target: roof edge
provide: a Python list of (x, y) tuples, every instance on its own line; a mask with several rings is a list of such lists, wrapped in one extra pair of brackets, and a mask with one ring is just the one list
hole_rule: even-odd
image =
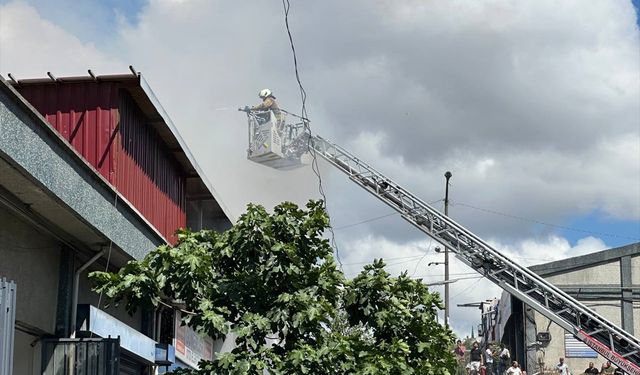
[(556, 261), (530, 266), (530, 270), (541, 276), (550, 276), (559, 273), (583, 268), (599, 264), (606, 263), (625, 256), (634, 255), (640, 255), (640, 242), (639, 242), (604, 250), (588, 254)]
[(199, 165), (171, 119), (160, 102), (142, 74), (143, 73), (138, 73), (140, 80), (140, 86), (143, 90), (166, 124), (174, 135), (177, 141), (193, 168), (197, 173), (206, 187), (211, 193), (225, 215), (231, 223), (236, 222), (230, 210), (222, 200), (219, 193), (215, 189)]
[(34, 84), (51, 84), (81, 82), (108, 82), (112, 81), (133, 83), (140, 87), (147, 98), (157, 113), (171, 133), (180, 147), (192, 169), (196, 172), (201, 181), (218, 205), (228, 220), (233, 223), (236, 219), (221, 198), (219, 194), (208, 179), (180, 134), (177, 128), (160, 102), (141, 72), (136, 71), (132, 69), (132, 73), (122, 74), (93, 75), (79, 76), (57, 77), (49, 76), (49, 78), (31, 78), (14, 80), (12, 76), (10, 80), (5, 80), (7, 86), (16, 86)]

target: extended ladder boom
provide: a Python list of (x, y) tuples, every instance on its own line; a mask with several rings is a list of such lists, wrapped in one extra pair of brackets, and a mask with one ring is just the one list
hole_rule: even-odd
[(429, 205), (341, 147), (318, 136), (311, 136), (305, 126), (307, 120), (299, 117), (304, 122), (297, 124), (285, 124), (284, 120), (277, 120), (271, 111), (259, 112), (244, 110), (247, 114), (249, 130), (248, 159), (278, 169), (289, 169), (301, 166), (301, 156), (311, 150), (348, 175), (351, 180), (400, 213), (402, 217), (419, 229), (453, 251), (463, 262), (564, 329), (569, 332), (628, 373), (635, 375), (640, 375), (640, 341), (533, 272), (511, 260), (462, 226)]
[(640, 375), (640, 341), (533, 272), (504, 256), (490, 245), (448, 217), (444, 215), (393, 181), (377, 171), (341, 147), (318, 136), (311, 136), (309, 146), (330, 163), (348, 175), (350, 179), (400, 213), (402, 217), (419, 229), (453, 251), (459, 259), (508, 292), (536, 310), (569, 332), (628, 373), (635, 375)]

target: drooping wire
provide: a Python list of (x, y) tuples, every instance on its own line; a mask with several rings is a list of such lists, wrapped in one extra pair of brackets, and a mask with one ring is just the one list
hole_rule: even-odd
[[(363, 224), (379, 220), (385, 218), (397, 215), (401, 215), (401, 212), (395, 211), (390, 213), (374, 217), (357, 222), (345, 225), (338, 227), (335, 228), (335, 230), (340, 230), (349, 228)], [(432, 205), (439, 202), (445, 200), (443, 199), (438, 199), (438, 200), (431, 202), (427, 204)]]
[(429, 241), (429, 243), (425, 252), (425, 253), (416, 264), (413, 272), (411, 276), (412, 279), (415, 275), (417, 271), (419, 265), (429, 253), (428, 251), (431, 249), (432, 241), (434, 239), (430, 238)]
[[(400, 257), (386, 258), (382, 259), (386, 262), (387, 261), (402, 259), (404, 260), (411, 259), (409, 260), (414, 260), (423, 256), (422, 253), (421, 255), (406, 256)], [(369, 264), (373, 262), (372, 260), (365, 260), (367, 261), (362, 261), (347, 263), (343, 263), (343, 266), (361, 265), (365, 264)]]
[[(286, 30), (288, 36), (293, 57), (295, 76), (299, 89), (302, 103), (301, 116), (305, 130), (308, 134), (307, 145), (307, 149), (312, 157), (312, 169), (318, 180), (318, 189), (322, 199), (324, 209), (327, 210), (327, 202), (324, 190), (316, 153), (315, 149), (311, 146), (312, 136), (311, 128), (310, 128), (306, 106), (307, 94), (301, 82), (298, 66), (297, 56), (293, 39), (289, 24), (288, 18), (290, 9), (290, 4), (289, 0), (282, 0)], [(335, 240), (335, 234), (329, 219), (329, 223), (328, 228), (331, 235), (331, 244), (335, 251), (337, 260), (341, 270), (343, 266), (337, 244)]]
[[(452, 299), (457, 297), (468, 291), (470, 289), (475, 286), (477, 286), (477, 283), (470, 283), (469, 285), (459, 292), (450, 298)], [(481, 278), (484, 276), (479, 276), (476, 278)]]
[(600, 232), (596, 232), (584, 229), (576, 228), (544, 222), (539, 220), (524, 217), (498, 211), (475, 206), (469, 204), (458, 202), (452, 202), (451, 205), (464, 207), (491, 214), (505, 217), (522, 221), (529, 222), (554, 228), (594, 235), (626, 239), (635, 241), (640, 240), (640, 238), (615, 234)]
[(400, 213), (396, 212), (392, 212), (387, 214), (374, 217), (361, 221), (345, 225), (338, 227), (335, 228), (335, 230), (340, 230), (349, 228), (367, 223), (375, 221), (392, 216), (398, 215)]
[[(107, 256), (105, 270), (104, 272), (108, 272), (109, 269), (111, 256), (112, 252), (113, 243), (113, 239), (110, 239)], [(104, 289), (100, 291), (97, 306), (98, 311), (101, 307), (102, 298), (103, 298)], [(118, 193), (115, 193), (115, 196), (113, 205), (114, 209), (117, 209), (118, 197)], [(91, 339), (93, 336), (93, 332), (91, 332)]]

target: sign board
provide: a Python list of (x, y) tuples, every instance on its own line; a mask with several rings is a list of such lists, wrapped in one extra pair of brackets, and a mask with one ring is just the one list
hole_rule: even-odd
[(565, 358), (598, 358), (598, 353), (582, 342), (576, 338), (571, 334), (565, 334)]
[(203, 359), (206, 360), (213, 360), (213, 340), (208, 337), (202, 337), (192, 329), (185, 325), (181, 325), (181, 316), (178, 310), (175, 315), (175, 335), (174, 344), (176, 357), (189, 366), (198, 370), (198, 362)]
[(102, 338), (115, 337), (120, 337), (120, 347), (139, 360), (149, 364), (155, 364), (155, 358), (156, 342), (150, 338), (105, 312), (91, 305), (81, 304), (78, 307), (78, 319), (80, 331), (90, 332)]

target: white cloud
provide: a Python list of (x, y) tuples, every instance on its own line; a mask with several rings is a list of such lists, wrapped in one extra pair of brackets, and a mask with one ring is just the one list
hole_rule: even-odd
[[(444, 269), (442, 264), (428, 265), (432, 262), (443, 262), (444, 255), (435, 251), (435, 247), (443, 247), (435, 241), (426, 238), (419, 240), (406, 242), (392, 241), (382, 236), (367, 235), (350, 241), (343, 242), (342, 250), (345, 275), (353, 277), (362, 270), (364, 264), (371, 263), (374, 259), (385, 258), (388, 272), (395, 276), (406, 271), (410, 276), (422, 278), (426, 284), (436, 283), (444, 279)], [(540, 239), (526, 238), (514, 244), (505, 245), (495, 240), (488, 241), (492, 247), (524, 267), (591, 253), (607, 249), (606, 245), (601, 239), (589, 236), (581, 239), (573, 246), (564, 238), (555, 235)], [(458, 335), (468, 335), (472, 322), (479, 321), (478, 309), (460, 308), (456, 307), (458, 304), (483, 301), (489, 299), (500, 298), (501, 289), (486, 279), (469, 279), (479, 274), (450, 254), (450, 279), (461, 279), (450, 284), (451, 307), (451, 319), (452, 325)], [(432, 286), (429, 288), (443, 294), (443, 286)]]
[(42, 18), (36, 9), (23, 2), (13, 2), (0, 6), (0, 71), (4, 74), (11, 72), (17, 79), (24, 78), (45, 77), (48, 70), (57, 76), (75, 76), (87, 74), (87, 69), (91, 68), (98, 74), (106, 74), (125, 70), (127, 66), (119, 61), (118, 56), (110, 56), (93, 44), (81, 42), (79, 38), (69, 33), (59, 26)]
[(607, 246), (601, 239), (590, 236), (579, 239), (573, 247), (565, 238), (554, 236), (550, 236), (543, 239), (526, 239), (512, 245), (505, 245), (495, 240), (489, 240), (489, 243), (503, 254), (517, 261), (521, 265), (527, 266), (549, 262), (587, 254), (607, 249)]

